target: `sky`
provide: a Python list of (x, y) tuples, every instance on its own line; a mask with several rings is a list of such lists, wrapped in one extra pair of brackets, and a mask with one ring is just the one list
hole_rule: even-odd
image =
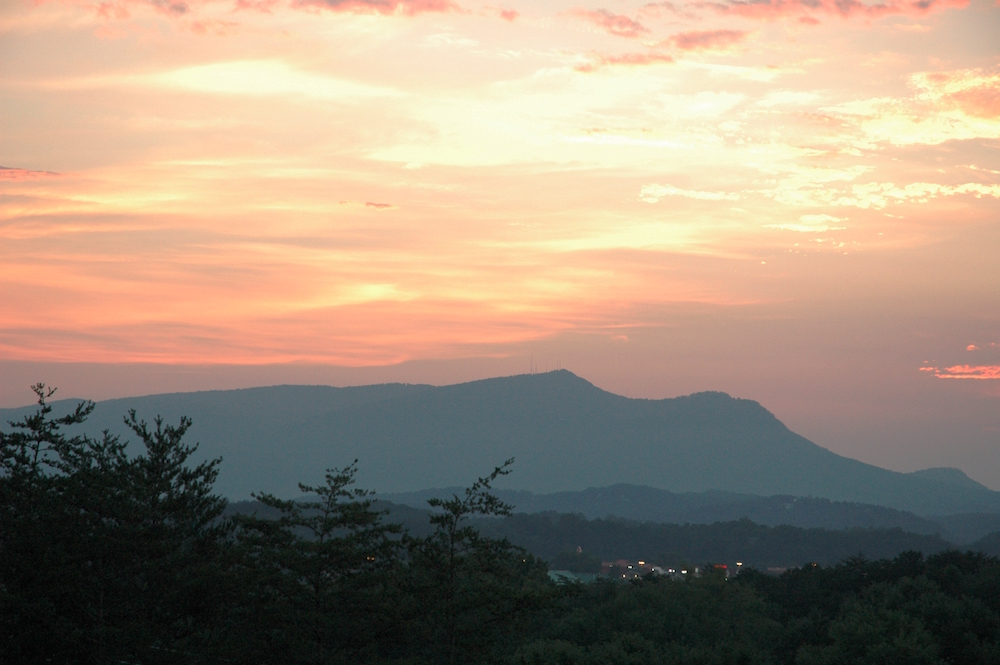
[(900, 471), (949, 465), (1000, 491), (1000, 3), (996, 0), (739, 0), (656, 2), (621, 0), (176, 0), (0, 0), (0, 407), (27, 405), (38, 380), (60, 388), (59, 396), (99, 399), (161, 392), (293, 383), (350, 385), (399, 380), (440, 384), (563, 367), (619, 395), (657, 399), (712, 389), (759, 401), (798, 433), (836, 452)]

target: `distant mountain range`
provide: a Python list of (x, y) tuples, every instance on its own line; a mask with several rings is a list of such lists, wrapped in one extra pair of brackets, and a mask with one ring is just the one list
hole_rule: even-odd
[[(174, 424), (184, 414), (195, 420), (189, 438), (201, 442), (201, 455), (224, 458), (217, 491), (239, 500), (258, 490), (294, 497), (297, 482), (318, 483), (325, 467), (341, 467), (358, 458), (358, 485), (384, 492), (407, 492), (432, 487), (465, 486), (509, 457), (516, 458), (514, 472), (497, 487), (547, 494), (627, 484), (680, 493), (720, 490), (735, 494), (805, 497), (878, 505), (925, 516), (961, 513), (1000, 513), (1000, 494), (974, 482), (957, 469), (931, 469), (905, 475), (834, 454), (791, 431), (758, 403), (713, 392), (662, 400), (630, 399), (606, 392), (567, 371), (507, 377), (441, 387), (395, 384), (358, 387), (291, 386), (159, 395), (111, 400), (99, 403), (87, 429), (123, 432), (121, 417), (130, 408), (149, 421), (158, 413)], [(15, 418), (27, 409), (0, 410), (0, 421)]]
[[(582, 515), (588, 519), (615, 518), (641, 522), (684, 524), (709, 524), (747, 519), (764, 526), (785, 525), (808, 529), (844, 530), (849, 529), (901, 529), (912, 534), (939, 535), (957, 545), (964, 546), (1000, 529), (1000, 514), (977, 513), (921, 517), (911, 512), (875, 505), (787, 495), (761, 496), (720, 491), (693, 493), (674, 493), (649, 487), (620, 484), (609, 487), (547, 494), (501, 489), (494, 492), (502, 500), (514, 506), (517, 513), (553, 513)], [(427, 500), (433, 497), (444, 498), (462, 494), (463, 488), (454, 487), (403, 493), (378, 494), (378, 498), (397, 511), (403, 506), (427, 510)]]

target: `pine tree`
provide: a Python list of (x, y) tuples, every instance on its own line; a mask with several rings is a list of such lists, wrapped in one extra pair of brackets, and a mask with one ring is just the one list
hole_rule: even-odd
[(496, 646), (510, 637), (514, 628), (527, 611), (539, 607), (548, 583), (545, 565), (522, 548), (514, 546), (505, 539), (486, 538), (467, 521), (474, 517), (502, 517), (511, 515), (513, 507), (490, 493), (492, 483), (499, 477), (511, 473), (512, 458), (466, 489), (463, 496), (454, 495), (449, 499), (432, 498), (428, 502), (436, 511), (429, 516), (435, 531), (427, 538), (409, 538), (411, 585), (422, 612), (414, 623), (416, 634), (411, 639), (427, 661), (453, 664), (491, 661)]
[(0, 434), (0, 651), (15, 662), (103, 663), (117, 661), (152, 663), (190, 660), (208, 651), (221, 604), (228, 528), (220, 517), (226, 502), (211, 493), (220, 460), (187, 466), (197, 447), (182, 442), (191, 421), (183, 417), (178, 427), (165, 426), (159, 417), (153, 432), (131, 412), (124, 422), (141, 438), (146, 450), (134, 457), (128, 456), (127, 443), (105, 431), (100, 439), (82, 435), (67, 436), (62, 429), (83, 423), (95, 407), (91, 402), (79, 403), (68, 415), (53, 419), (49, 399), (55, 392), (41, 384), (34, 386), (39, 406), (35, 413), (10, 425), (13, 431)]
[(299, 485), (300, 490), (316, 499), (282, 500), (268, 493), (253, 496), (278, 516), (270, 520), (253, 515), (237, 517), (238, 537), (243, 557), (246, 583), (254, 596), (241, 622), (259, 626), (252, 637), (251, 651), (266, 662), (307, 663), (354, 662), (378, 654), (378, 637), (389, 615), (386, 605), (391, 601), (392, 576), (399, 562), (400, 526), (382, 523), (384, 513), (373, 509), (369, 490), (352, 488), (357, 462), (342, 469), (328, 469), (322, 486)]

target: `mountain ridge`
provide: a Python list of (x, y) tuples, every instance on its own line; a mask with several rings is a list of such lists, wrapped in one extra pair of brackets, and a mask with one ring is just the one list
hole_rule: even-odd
[[(253, 490), (292, 495), (298, 482), (318, 483), (324, 468), (343, 466), (359, 459), (358, 484), (388, 493), (467, 484), (511, 456), (517, 459), (514, 473), (497, 486), (546, 494), (627, 483), (677, 492), (696, 492), (717, 489), (746, 494), (807, 496), (886, 506), (923, 515), (1000, 511), (1000, 494), (981, 487), (959, 471), (903, 474), (837, 455), (792, 432), (761, 404), (715, 391), (659, 400), (633, 399), (609, 393), (563, 369), (554, 372), (488, 379), (439, 387), (417, 384), (381, 384), (360, 387), (286, 386), (158, 395), (99, 402), (87, 430), (124, 432), (120, 417), (131, 407), (149, 421), (159, 412), (171, 423), (186, 414), (195, 421), (189, 439), (202, 442), (201, 456), (224, 458), (217, 489), (230, 498), (246, 498)], [(27, 410), (0, 410), (4, 421), (14, 412)]]

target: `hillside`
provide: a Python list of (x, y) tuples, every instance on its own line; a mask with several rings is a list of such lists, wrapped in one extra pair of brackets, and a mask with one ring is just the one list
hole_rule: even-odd
[[(649, 487), (621, 484), (602, 488), (591, 488), (582, 491), (539, 494), (524, 491), (496, 490), (497, 497), (515, 506), (516, 511), (530, 514), (548, 512), (578, 514), (590, 519), (612, 517), (643, 522), (682, 524), (708, 524), (748, 519), (758, 524), (769, 526), (786, 525), (804, 528), (841, 529), (899, 529), (916, 534), (941, 534), (956, 543), (947, 527), (947, 517), (938, 521), (922, 518), (912, 513), (875, 505), (833, 501), (827, 499), (781, 495), (767, 497), (720, 491), (689, 493), (675, 493)], [(428, 498), (434, 496), (447, 498), (462, 491), (461, 487), (405, 493), (379, 495), (383, 500), (416, 508), (426, 508)], [(991, 530), (972, 531), (973, 536), (957, 542), (970, 542)]]
[[(565, 370), (543, 374), (507, 377), (442, 387), (396, 384), (350, 388), (291, 386), (162, 395), (112, 400), (99, 404), (88, 428), (122, 432), (121, 417), (131, 407), (149, 421), (158, 413), (173, 423), (184, 413), (195, 420), (189, 437), (202, 443), (201, 455), (225, 458), (216, 488), (229, 498), (240, 499), (259, 489), (292, 497), (298, 481), (317, 482), (325, 467), (345, 465), (358, 458), (358, 484), (384, 492), (405, 492), (430, 487), (463, 486), (509, 457), (516, 457), (515, 471), (499, 487), (542, 493), (569, 491), (626, 483), (679, 492), (718, 490), (744, 494), (806, 496), (886, 506), (923, 515), (1000, 511), (1000, 493), (957, 481), (959, 471), (901, 474), (840, 456), (793, 433), (758, 403), (715, 392), (661, 400), (630, 399), (606, 392)], [(24, 409), (0, 412), (5, 421)]]
[(912, 534), (898, 529), (857, 529), (841, 530), (805, 529), (789, 526), (768, 527), (745, 520), (707, 524), (659, 524), (617, 520), (587, 520), (575, 515), (546, 513), (534, 515), (518, 514), (499, 520), (475, 520), (475, 524), (485, 535), (503, 537), (549, 562), (561, 553), (574, 552), (578, 546), (583, 552), (604, 560), (624, 559), (649, 561), (665, 567), (720, 562), (735, 568), (736, 561), (763, 571), (771, 567), (800, 567), (812, 562), (828, 566), (860, 554), (870, 559), (891, 558), (908, 549), (930, 555), (951, 548), (952, 544), (937, 536)]

